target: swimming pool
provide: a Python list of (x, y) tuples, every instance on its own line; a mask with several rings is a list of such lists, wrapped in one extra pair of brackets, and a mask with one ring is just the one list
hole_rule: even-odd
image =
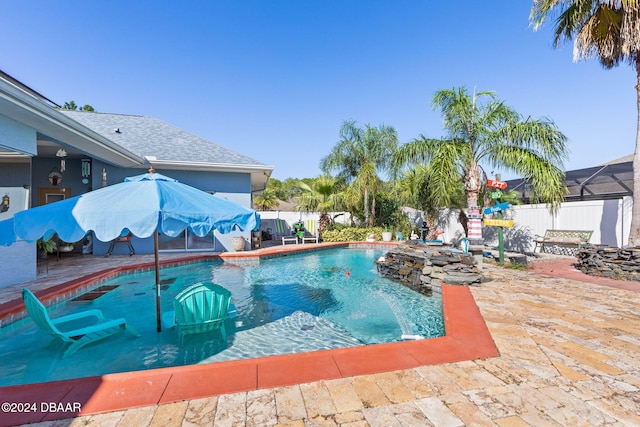
[(237, 359), (402, 340), (402, 335), (440, 336), (444, 334), (441, 298), (422, 295), (378, 276), (373, 262), (383, 251), (352, 249), (333, 249), (323, 251), (264, 260), (253, 263), (208, 262), (162, 269), (163, 311), (170, 310), (172, 297), (185, 287), (197, 281), (212, 281), (227, 287), (232, 293), (235, 315), (226, 325), (227, 341), (222, 342), (218, 332), (185, 338), (182, 347), (176, 330), (155, 331), (155, 322), (153, 272), (128, 275), (100, 285), (108, 287), (118, 286), (94, 300), (71, 301), (51, 308), (52, 317), (90, 308), (101, 308), (108, 318), (123, 317), (142, 334), (141, 338), (120, 334), (85, 348), (67, 359), (59, 360), (59, 347), (46, 348), (50, 337), (39, 331), (29, 319), (5, 326), (0, 333), (0, 385), (21, 384), (154, 368)]

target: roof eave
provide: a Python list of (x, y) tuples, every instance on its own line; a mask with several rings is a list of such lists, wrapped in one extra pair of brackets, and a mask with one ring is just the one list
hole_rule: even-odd
[(85, 153), (91, 156), (112, 164), (123, 167), (132, 167), (139, 166), (144, 163), (144, 159), (137, 155), (121, 147), (104, 137), (68, 117), (31, 95), (4, 80), (0, 79), (0, 109), (4, 115), (35, 130), (39, 133), (47, 136)]
[(147, 155), (146, 159), (148, 163), (155, 168), (160, 169), (187, 170), (216, 172), (249, 173), (251, 176), (251, 191), (254, 192), (264, 190), (274, 168), (273, 166), (260, 164), (238, 164), (182, 161), (168, 160), (160, 160)]

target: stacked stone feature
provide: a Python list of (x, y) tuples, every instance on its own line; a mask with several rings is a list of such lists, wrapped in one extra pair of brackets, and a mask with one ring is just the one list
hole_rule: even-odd
[(624, 280), (640, 281), (640, 247), (628, 247), (620, 248), (597, 245), (589, 245), (578, 249), (576, 254), (578, 261), (577, 266), (579, 270), (588, 275)]
[(442, 283), (460, 285), (469, 285), (480, 284), (483, 278), (481, 272), (476, 266), (476, 262), (473, 255), (454, 250), (430, 247), (422, 244), (406, 243), (398, 246), (388, 252), (382, 257), (376, 261), (378, 271), (385, 277), (404, 284), (420, 292), (427, 294)]

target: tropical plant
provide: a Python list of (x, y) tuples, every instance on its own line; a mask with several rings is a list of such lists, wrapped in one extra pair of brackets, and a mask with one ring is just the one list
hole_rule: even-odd
[(337, 171), (338, 178), (343, 179), (350, 185), (351, 191), (359, 194), (363, 202), (364, 218), (365, 225), (373, 225), (375, 216), (375, 194), (381, 180), (377, 174), (388, 170), (390, 163), (390, 159), (397, 146), (397, 133), (393, 127), (382, 125), (374, 127), (368, 124), (363, 128), (358, 128), (354, 120), (348, 120), (343, 123), (340, 130), (340, 141), (335, 145), (330, 154), (322, 159), (320, 167), (326, 173)]
[(57, 246), (55, 241), (53, 239), (49, 239), (45, 240), (41, 238), (37, 240), (36, 245), (38, 249), (47, 253), (51, 253), (55, 251)]
[(634, 174), (633, 205), (629, 241), (629, 245), (640, 246), (640, 183), (640, 18), (640, 2), (636, 0), (534, 0), (530, 16), (531, 22), (536, 30), (552, 15), (555, 19), (555, 34), (554, 43), (557, 47), (562, 40), (574, 40), (574, 60), (582, 60), (595, 56), (605, 68), (610, 69), (622, 62), (628, 62), (635, 68), (637, 79), (635, 87), (637, 94), (638, 122), (633, 166)]
[(329, 226), (331, 219), (327, 213), (339, 210), (342, 205), (342, 200), (343, 194), (340, 192), (339, 183), (335, 178), (328, 176), (321, 176), (307, 183), (302, 181), (298, 183), (303, 192), (299, 197), (298, 205), (295, 207), (295, 211), (316, 212), (320, 213), (318, 228), (319, 233), (322, 234)]
[(267, 188), (261, 194), (254, 196), (253, 201), (254, 207), (259, 210), (270, 210), (275, 208), (279, 206), (279, 201), (274, 190)]
[(552, 211), (557, 210), (567, 191), (563, 183), (563, 162), (567, 153), (566, 138), (549, 119), (523, 118), (516, 112), (497, 99), (494, 93), (489, 91), (468, 94), (465, 87), (437, 91), (431, 105), (442, 113), (444, 119), (445, 138), (438, 139), (422, 136), (397, 148), (393, 161), (394, 168), (397, 172), (407, 166), (424, 165), (425, 191), (434, 207), (453, 207), (461, 187), (464, 194), (466, 208), (478, 205), (478, 199), (487, 179), (483, 166), (489, 166), (517, 173), (530, 182), (538, 200), (548, 204)]
[(381, 227), (370, 227), (366, 228), (354, 227), (348, 227), (346, 228), (342, 228), (338, 230), (334, 230), (326, 231), (323, 235), (323, 241), (328, 242), (338, 242), (361, 241), (365, 241), (371, 234), (375, 235), (376, 240), (382, 240), (382, 234), (385, 230)]

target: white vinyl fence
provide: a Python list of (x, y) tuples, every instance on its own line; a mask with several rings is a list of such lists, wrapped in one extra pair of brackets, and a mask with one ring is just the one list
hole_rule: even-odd
[[(542, 236), (547, 229), (578, 230), (594, 230), (590, 243), (607, 245), (613, 247), (621, 247), (626, 245), (628, 241), (633, 200), (630, 196), (622, 199), (573, 202), (564, 202), (556, 215), (552, 216), (544, 204), (513, 206), (503, 214), (505, 219), (513, 219), (515, 224), (513, 228), (504, 228), (505, 249), (516, 252), (528, 252), (533, 250), (533, 240), (537, 234)], [(277, 218), (284, 219), (290, 226), (298, 220), (319, 219), (319, 213), (308, 213), (275, 211), (269, 212), (261, 212), (261, 230), (274, 229), (273, 220)], [(438, 228), (445, 232), (440, 237), (443, 241), (451, 243), (456, 242), (464, 232), (457, 220), (457, 212), (442, 212)], [(497, 227), (483, 227), (483, 238), (488, 246), (497, 246)], [(421, 214), (408, 214), (417, 230), (422, 222)], [(349, 217), (346, 213), (336, 217), (336, 222), (349, 224)]]
[[(315, 220), (319, 220), (320, 214), (318, 213), (292, 212), (288, 211), (260, 211), (260, 230), (268, 232), (272, 234), (275, 233), (275, 219), (281, 219), (285, 220), (290, 228), (295, 223), (299, 221), (305, 222), (309, 219)], [(329, 213), (329, 216), (337, 223), (346, 224), (350, 224), (350, 214), (337, 212), (338, 213)]]
[[(523, 252), (532, 251), (534, 247), (533, 240), (537, 234), (542, 236), (547, 229), (576, 230), (594, 230), (590, 243), (607, 245), (613, 247), (621, 247), (627, 244), (631, 220), (631, 214), (633, 201), (631, 197), (626, 197), (622, 199), (610, 200), (600, 200), (562, 203), (558, 214), (552, 217), (545, 204), (525, 205), (517, 205), (504, 212), (504, 219), (513, 219), (515, 224), (513, 228), (504, 228), (505, 248), (512, 251)], [(457, 221), (457, 215), (451, 215), (448, 223), (444, 223), (441, 228), (445, 233), (442, 240), (449, 242), (457, 240), (463, 232), (461, 225)], [(483, 227), (483, 237), (487, 245), (493, 246), (497, 245), (497, 227)]]

